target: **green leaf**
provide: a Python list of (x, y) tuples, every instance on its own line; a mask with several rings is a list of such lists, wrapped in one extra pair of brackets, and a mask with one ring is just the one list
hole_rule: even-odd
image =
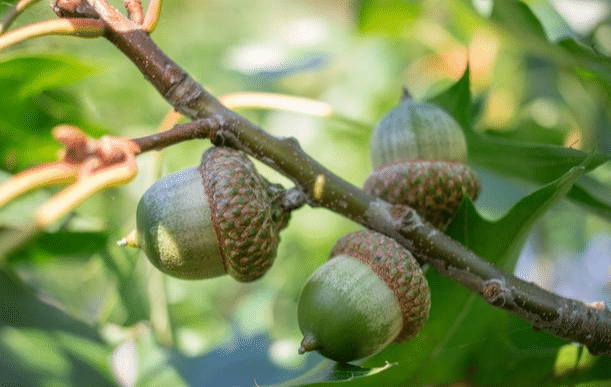
[(527, 4), (531, 11), (537, 18), (545, 32), (547, 37), (550, 41), (555, 42), (565, 38), (573, 38), (575, 34), (573, 32), (571, 28), (565, 20), (556, 10), (551, 2), (547, 0), (528, 0)]
[(481, 217), (471, 201), (467, 199), (463, 203), (460, 210), (445, 232), (472, 250), (477, 254), (500, 266), (504, 266), (506, 270), (513, 270), (520, 250), (530, 228), (553, 204), (566, 195), (576, 181), (584, 172), (585, 167), (575, 167), (555, 181), (539, 189), (522, 199), (512, 207), (506, 215), (495, 221), (490, 221)]
[[(538, 144), (523, 142), (507, 139), (489, 134), (477, 133), (472, 130), (470, 114), (472, 108), (470, 104), (471, 98), (469, 88), (469, 69), (467, 69), (460, 80), (454, 85), (428, 101), (436, 104), (448, 112), (461, 124), (467, 140), (469, 152), (469, 161), (484, 168), (512, 176), (544, 184), (560, 178), (569, 170), (575, 166), (582, 165), (586, 171), (590, 171), (611, 159), (611, 154), (593, 154), (577, 150), (549, 144)], [(603, 216), (611, 212), (611, 203), (601, 199), (607, 197), (605, 188), (596, 187), (591, 183), (571, 190), (571, 198), (588, 209)]]
[(100, 251), (105, 247), (109, 236), (104, 232), (78, 232), (60, 231), (53, 233), (45, 233), (40, 236), (36, 243), (37, 247), (48, 253), (58, 255), (85, 255)]
[(20, 329), (9, 326), (0, 327), (0, 347), (6, 356), (30, 372), (34, 372), (42, 374), (51, 374), (59, 378), (66, 378), (70, 372), (70, 362), (56, 342), (53, 337), (44, 331), (35, 329)]
[(77, 82), (87, 77), (93, 73), (94, 69), (93, 67), (77, 60), (64, 56), (38, 56), (36, 57), (17, 57), (0, 62), (0, 79), (3, 83), (8, 82), (15, 84), (14, 96), (19, 100), (24, 100), (30, 97), (34, 97), (44, 91), (60, 88)]
[(406, 32), (406, 26), (410, 24), (416, 20), (420, 14), (420, 5), (418, 1), (408, 0), (362, 0), (357, 2), (357, 15), (359, 31), (366, 33), (376, 33), (393, 36), (404, 36)]
[(608, 198), (598, 198), (594, 196), (589, 192), (585, 188), (579, 184), (575, 184), (567, 194), (567, 197), (578, 202), (585, 207), (590, 211), (608, 220), (611, 220), (611, 203)]
[(547, 183), (558, 178), (571, 168), (586, 162), (583, 166), (589, 171), (610, 160), (611, 155), (603, 154), (591, 154), (577, 150), (553, 145), (543, 144), (520, 143), (488, 135), (474, 133), (473, 136), (467, 137), (469, 149), (469, 159), (474, 163), (481, 166), (504, 174), (521, 178), (539, 183)]
[[(160, 386), (174, 386), (178, 387), (187, 386), (187, 384), (181, 377), (174, 367), (169, 362), (170, 357), (168, 351), (157, 343), (152, 331), (143, 325), (139, 328), (139, 334), (135, 339), (136, 353), (138, 358), (137, 365), (137, 376), (136, 386)], [(132, 346), (132, 342), (126, 342), (122, 345)], [(124, 365), (118, 362), (114, 365), (120, 367)], [(116, 372), (121, 372), (121, 369), (117, 369)]]
[(110, 381), (114, 379), (110, 365), (109, 360), (111, 352), (107, 346), (95, 341), (90, 340), (78, 335), (59, 331), (55, 335), (58, 342), (64, 350), (64, 351), (88, 365)]
[(513, 31), (518, 31), (521, 35), (539, 39), (548, 40), (544, 28), (540, 22), (527, 5), (520, 1), (516, 0), (496, 0), (494, 3), (491, 19), (499, 23), (504, 27)]
[(40, 300), (39, 291), (26, 287), (16, 275), (0, 269), (0, 352), (2, 356), (0, 363), (0, 374), (3, 382), (17, 380), (24, 385), (42, 385), (60, 380), (69, 385), (83, 385), (83, 381), (87, 380), (88, 385), (113, 385), (108, 372), (108, 358), (109, 350), (97, 333), (97, 329), (73, 318), (58, 308)]
[[(550, 42), (542, 25), (529, 7), (521, 1), (517, 0), (495, 0), (491, 18), (503, 36), (514, 42), (520, 49), (538, 57), (548, 60), (559, 68), (573, 72), (582, 78), (595, 78), (604, 85), (608, 93), (611, 93), (611, 59), (595, 52), (590, 48), (571, 38), (566, 38), (554, 43)], [(556, 38), (564, 35), (557, 34)]]
[[(0, 60), (0, 158), (1, 162), (0, 166), (8, 170), (18, 170), (45, 161), (54, 161), (60, 145), (49, 133), (55, 125), (67, 123), (77, 125), (90, 135), (97, 137), (106, 132), (83, 120), (82, 109), (75, 98), (61, 89), (78, 81), (92, 73), (92, 67), (69, 57), (43, 56), (27, 56)], [(30, 152), (35, 148), (37, 152)]]
[(429, 102), (438, 106), (454, 117), (464, 130), (466, 135), (471, 134), (471, 126), (469, 112), (471, 105), (470, 80), (470, 70), (468, 66), (467, 67), (461, 78), (453, 85), (443, 92), (430, 99)]
[(275, 387), (308, 386), (315, 385), (319, 387), (336, 385), (335, 383), (340, 382), (351, 381), (360, 378), (371, 376), (387, 370), (394, 365), (387, 362), (384, 366), (372, 368), (365, 368), (349, 364), (342, 364), (329, 360), (325, 360), (304, 374), (294, 379), (272, 386)]

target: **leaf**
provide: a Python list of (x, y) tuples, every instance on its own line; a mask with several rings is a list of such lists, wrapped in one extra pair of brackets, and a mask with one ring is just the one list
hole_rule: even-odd
[(55, 333), (56, 339), (66, 353), (71, 355), (75, 358), (85, 363), (110, 381), (114, 379), (112, 373), (110, 365), (108, 360), (111, 354), (111, 352), (107, 346), (100, 343), (85, 338), (75, 334), (60, 331)]
[(468, 139), (470, 161), (483, 167), (497, 171), (507, 175), (514, 176), (539, 183), (546, 183), (559, 177), (572, 167), (579, 165), (586, 161), (584, 167), (589, 171), (610, 160), (611, 155), (603, 154), (591, 154), (573, 149), (553, 145), (541, 144), (520, 143), (482, 134), (475, 134)]
[(335, 383), (349, 381), (365, 377), (374, 375), (387, 370), (394, 365), (387, 362), (384, 366), (373, 368), (365, 368), (349, 364), (342, 364), (329, 360), (325, 360), (304, 374), (294, 379), (272, 386), (275, 387), (307, 386), (315, 385), (322, 387), (335, 385)]
[(94, 67), (66, 56), (44, 56), (18, 57), (0, 62), (0, 80), (18, 85), (14, 91), (14, 95), (19, 100), (23, 100), (37, 95), (46, 90), (50, 90), (60, 88), (77, 82), (87, 77), (93, 73)]
[(567, 197), (578, 202), (585, 207), (590, 211), (608, 220), (611, 220), (611, 204), (608, 200), (600, 199), (595, 197), (583, 187), (579, 184), (575, 184), (567, 194)]
[[(488, 134), (477, 133), (472, 130), (469, 84), (469, 69), (467, 69), (460, 80), (450, 88), (429, 100), (429, 102), (436, 104), (448, 112), (461, 124), (467, 140), (469, 152), (469, 161), (484, 168), (512, 176), (544, 184), (559, 178), (569, 170), (578, 165), (582, 165), (586, 171), (590, 171), (611, 159), (611, 154), (589, 153), (577, 150), (549, 144), (538, 144), (514, 141)], [(574, 189), (570, 197), (588, 209), (600, 214), (611, 213), (611, 204), (594, 197), (607, 197), (600, 194), (596, 195), (589, 191), (595, 187), (591, 184)], [(604, 191), (597, 187), (598, 192)]]
[[(87, 122), (83, 118), (82, 108), (74, 97), (61, 90), (62, 87), (72, 84), (91, 74), (94, 68), (71, 58), (39, 55), (41, 56), (27, 56), (0, 60), (0, 154), (1, 166), (8, 170), (18, 170), (45, 161), (54, 161), (57, 151), (60, 147), (58, 142), (51, 137), (50, 132), (53, 127), (59, 124), (68, 123), (80, 126), (86, 133), (98, 137), (106, 132)], [(37, 152), (30, 152), (35, 148)]]
[(495, 0), (491, 19), (505, 36), (516, 43), (522, 49), (535, 56), (548, 60), (559, 68), (573, 72), (582, 78), (596, 78), (605, 86), (607, 93), (611, 93), (611, 59), (595, 52), (590, 48), (571, 38), (560, 39), (557, 44), (549, 41), (541, 24), (529, 7), (520, 0)]
[(467, 135), (471, 133), (471, 126), (469, 112), (471, 105), (470, 80), (470, 70), (468, 65), (461, 78), (453, 85), (445, 91), (430, 99), (429, 102), (439, 106), (456, 119), (466, 133), (465, 134)]
[(557, 12), (552, 3), (547, 0), (530, 0), (527, 5), (538, 20), (545, 32), (548, 39), (553, 43), (565, 38), (573, 38), (575, 35), (571, 28), (561, 15)]
[(548, 209), (568, 192), (576, 181), (584, 172), (585, 168), (580, 166), (573, 168), (558, 179), (523, 198), (510, 209), (506, 215), (495, 221), (490, 221), (481, 217), (470, 200), (464, 200), (461, 209), (447, 229), (446, 233), (466, 246), (482, 257), (500, 266), (504, 266), (506, 270), (513, 270), (520, 250), (530, 228)]
[(72, 318), (63, 311), (40, 300), (33, 290), (23, 285), (17, 277), (0, 269), (0, 351), (3, 361), (0, 362), (0, 374), (3, 382), (13, 381), (26, 385), (42, 385), (58, 381), (75, 385), (86, 385), (82, 382), (87, 380), (87, 385), (112, 385), (107, 369), (109, 349), (99, 336), (96, 328)]
[(106, 245), (109, 236), (104, 232), (80, 232), (60, 231), (53, 233), (43, 233), (37, 241), (37, 247), (48, 253), (56, 255), (87, 255), (102, 250)]
[(420, 14), (420, 5), (418, 1), (408, 0), (362, 0), (357, 2), (357, 15), (359, 31), (366, 33), (377, 33), (394, 36), (403, 36), (406, 32), (406, 26), (416, 20)]
[(18, 239), (20, 234), (23, 238), (22, 243), (13, 246), (6, 251), (6, 249), (10, 244), (0, 247), (0, 260), (8, 258), (13, 262), (17, 260), (48, 259), (52, 259), (59, 256), (63, 258), (69, 257), (74, 258), (89, 259), (91, 254), (102, 251), (105, 247), (109, 237), (107, 233), (103, 232), (77, 232), (73, 231), (43, 232), (26, 227), (18, 229), (10, 229), (0, 232), (0, 240)]
[[(152, 331), (148, 327), (141, 325), (135, 340), (135, 351), (137, 355), (137, 378), (135, 386), (175, 386), (179, 387), (188, 385), (181, 377), (174, 367), (170, 364), (170, 357), (168, 351), (164, 348), (156, 341)], [(119, 359), (113, 364), (117, 367), (125, 366)], [(130, 341), (123, 344), (133, 345)], [(121, 371), (121, 368), (116, 368), (117, 373)]]
[(496, 0), (494, 3), (491, 19), (499, 23), (505, 28), (514, 31), (518, 31), (522, 36), (526, 35), (533, 38), (548, 40), (544, 28), (537, 18), (526, 4), (517, 0)]

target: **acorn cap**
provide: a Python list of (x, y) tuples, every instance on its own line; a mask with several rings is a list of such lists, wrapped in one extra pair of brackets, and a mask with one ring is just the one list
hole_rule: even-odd
[(420, 161), (416, 162), (392, 164), (376, 168), (364, 183), (364, 190), (370, 194), (378, 197), (392, 204), (408, 205), (413, 208), (429, 222), (438, 228), (445, 228), (458, 209), (465, 195), (469, 196), (472, 200), (476, 200), (479, 192), (479, 182), (474, 172), (464, 164), (439, 161)]
[(348, 234), (338, 240), (331, 253), (332, 257), (343, 255), (353, 257), (365, 263), (384, 281), (394, 294), (400, 306), (403, 318), (403, 327), (394, 341), (399, 342), (415, 336), (428, 319), (431, 301), (430, 296), (430, 290), (426, 279), (418, 263), (409, 251), (405, 249), (394, 240), (382, 234), (368, 230), (364, 230)]
[(245, 155), (230, 148), (215, 147), (207, 150), (203, 155), (198, 170), (203, 180), (203, 187), (210, 206), (212, 221), (219, 245), (219, 249), (223, 258), (226, 272), (239, 281), (249, 281), (259, 278), (270, 268), (276, 255), (279, 239), (279, 230), (286, 225), (288, 215), (273, 207), (269, 192), (270, 183), (258, 174), (253, 164)]

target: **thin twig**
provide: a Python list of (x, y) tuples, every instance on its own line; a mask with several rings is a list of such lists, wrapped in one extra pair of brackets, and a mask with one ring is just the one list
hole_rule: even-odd
[(93, 159), (88, 161), (86, 167), (89, 167), (85, 174), (74, 184), (65, 189), (53, 197), (38, 209), (35, 216), (35, 224), (37, 228), (44, 229), (95, 193), (103, 189), (114, 187), (126, 184), (134, 178), (137, 172), (137, 167), (133, 157), (124, 162), (97, 170), (99, 159)]
[(178, 124), (168, 130), (132, 140), (140, 149), (139, 153), (143, 153), (152, 150), (160, 150), (168, 146), (185, 141), (195, 139), (201, 139), (208, 138), (209, 134), (212, 129), (218, 129), (220, 124), (218, 118), (213, 117), (206, 119), (201, 119), (182, 124)]
[(242, 108), (242, 107), (272, 109), (284, 110), (302, 113), (315, 116), (324, 117), (330, 117), (333, 113), (333, 109), (329, 104), (311, 99), (273, 93), (253, 92), (242, 92), (238, 93), (234, 93), (221, 96), (219, 99), (222, 104), (231, 109)]
[(19, 43), (27, 40), (39, 37), (53, 35), (65, 35), (86, 38), (95, 38), (104, 35), (104, 23), (97, 19), (80, 18), (62, 19), (49, 20), (28, 25), (18, 29), (0, 35), (0, 50), (2, 50)]
[(142, 25), (144, 18), (141, 0), (124, 0), (124, 6), (128, 12), (128, 17), (136, 23)]
[[(219, 126), (209, 125), (205, 131), (195, 125), (192, 138), (201, 135), (208, 136), (213, 143), (230, 146), (246, 151), (291, 178), (306, 197), (309, 204), (324, 207), (341, 214), (367, 227), (392, 237), (438, 271), (480, 295), (492, 305), (512, 312), (532, 322), (535, 328), (547, 330), (561, 337), (583, 343), (595, 354), (611, 353), (611, 312), (607, 309), (562, 297), (519, 279), (487, 262), (421, 219), (417, 213), (409, 207), (393, 206), (367, 194), (333, 174), (305, 153), (294, 139), (273, 137), (249, 121), (226, 108), (157, 47), (145, 32), (137, 30), (137, 26), (117, 12), (106, 0), (87, 0), (97, 11), (110, 28), (106, 37), (125, 53), (176, 110), (195, 120), (212, 117)], [(172, 140), (173, 132), (161, 138), (147, 137), (145, 149), (154, 149), (178, 142)], [(180, 141), (190, 138), (182, 131), (175, 131)], [(141, 146), (144, 141), (137, 140)]]
[(26, 10), (41, 0), (20, 0), (11, 8), (2, 21), (0, 21), (0, 34), (3, 34), (9, 27), (16, 18)]
[(52, 185), (61, 185), (70, 184), (76, 181), (76, 177), (78, 170), (78, 165), (63, 162), (57, 163), (43, 164), (15, 175), (0, 185), (0, 208), (13, 200), (29, 191)]
[(142, 24), (142, 26), (149, 34), (153, 32), (156, 28), (158, 24), (163, 3), (163, 0), (150, 0), (148, 8)]

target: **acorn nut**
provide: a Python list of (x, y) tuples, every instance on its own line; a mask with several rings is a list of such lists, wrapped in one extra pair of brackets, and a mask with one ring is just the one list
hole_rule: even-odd
[(409, 96), (404, 96), (403, 100), (383, 118), (373, 131), (371, 141), (371, 159), (374, 171), (364, 184), (364, 190), (369, 193), (393, 204), (407, 205), (413, 208), (429, 222), (440, 229), (445, 228), (458, 209), (465, 195), (475, 200), (479, 191), (479, 182), (473, 171), (465, 164), (467, 160), (467, 144), (462, 130), (457, 122), (443, 110), (431, 104), (413, 101)]
[(392, 239), (376, 232), (367, 230), (351, 233), (341, 238), (333, 248), (330, 259), (311, 275), (303, 288), (298, 305), (298, 324), (304, 336), (299, 353), (315, 350), (324, 356), (339, 362), (348, 362), (368, 357), (382, 351), (390, 342), (399, 342), (415, 336), (428, 318), (430, 306), (430, 288), (419, 265), (410, 253)]
[(257, 173), (253, 164), (244, 154), (229, 148), (213, 147), (204, 152), (199, 167), (186, 169), (163, 177), (146, 191), (137, 206), (137, 231), (126, 240), (127, 245), (142, 248), (150, 261), (163, 272), (172, 276), (185, 279), (200, 279), (218, 276), (227, 273), (242, 282), (255, 280), (264, 274), (272, 265), (279, 241), (279, 231), (287, 225), (289, 215), (276, 205), (274, 199), (280, 191), (279, 186), (269, 183)]

